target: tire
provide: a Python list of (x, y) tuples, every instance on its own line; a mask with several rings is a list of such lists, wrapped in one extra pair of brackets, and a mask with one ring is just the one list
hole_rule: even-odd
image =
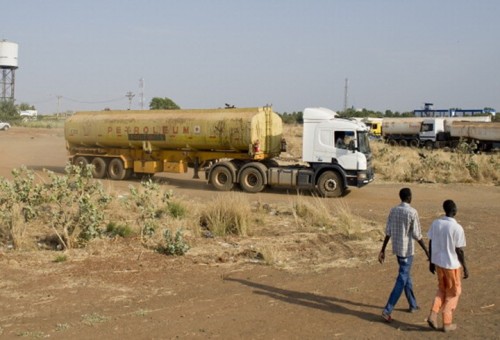
[(105, 177), (107, 169), (107, 164), (105, 160), (103, 158), (99, 157), (95, 157), (92, 161), (91, 163), (93, 166), (92, 174), (94, 178), (96, 178), (101, 179)]
[(408, 146), (408, 142), (405, 140), (401, 140), (400, 139), (399, 144), (401, 147), (406, 147)]
[(343, 193), (343, 186), (344, 188), (343, 182), (340, 176), (337, 172), (331, 171), (326, 171), (318, 178), (317, 186), (319, 193), (322, 197), (340, 197)]
[(426, 141), (425, 146), (426, 149), (428, 150), (432, 150), (433, 148), (433, 142), (429, 140), (430, 141)]
[(410, 142), (410, 147), (414, 148), (418, 148), (419, 144), (419, 141), (416, 139), (412, 139)]
[(83, 168), (84, 167), (89, 164), (89, 160), (86, 157), (82, 156), (78, 156), (73, 159), (73, 164), (79, 166)]
[(240, 174), (240, 185), (242, 189), (246, 192), (252, 193), (256, 193), (262, 191), (265, 187), (263, 174), (261, 172), (257, 167), (250, 166), (243, 169)]
[(389, 145), (393, 146), (397, 146), (398, 144), (396, 140), (392, 139), (391, 139), (388, 141)]
[(222, 191), (231, 191), (234, 187), (234, 180), (233, 175), (231, 171), (228, 167), (223, 165), (219, 165), (214, 167), (210, 173), (210, 182), (217, 190)]
[(124, 164), (122, 160), (119, 158), (113, 158), (110, 162), (108, 168), (108, 175), (111, 179), (116, 180), (122, 180), (126, 178), (127, 174), (127, 169), (124, 168)]

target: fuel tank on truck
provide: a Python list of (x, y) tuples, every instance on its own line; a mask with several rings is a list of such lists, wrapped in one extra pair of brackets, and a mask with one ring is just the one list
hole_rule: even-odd
[(483, 141), (500, 141), (500, 122), (468, 122), (456, 121), (451, 124), (450, 133), (452, 137), (459, 138), (464, 138), (475, 139)]
[(410, 118), (384, 118), (382, 124), (382, 134), (385, 135), (401, 134), (402, 135), (415, 135), (419, 134), (421, 128), (421, 124), (424, 118), (414, 118), (408, 117)]
[(280, 154), (282, 135), (282, 121), (279, 115), (273, 112), (271, 107), (258, 107), (256, 108), (172, 110), (103, 111), (91, 112), (79, 112), (68, 118), (65, 123), (65, 137), (69, 148), (80, 147), (121, 148), (131, 148), (140, 149), (144, 147), (145, 143), (154, 150), (183, 150), (249, 152), (249, 148), (257, 146), (260, 151), (275, 157)]

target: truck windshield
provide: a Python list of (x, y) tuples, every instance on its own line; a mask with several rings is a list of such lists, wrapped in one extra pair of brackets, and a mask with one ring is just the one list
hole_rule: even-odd
[(370, 149), (368, 132), (364, 131), (362, 132), (358, 132), (358, 148), (361, 153), (365, 154), (369, 154), (371, 153), (371, 149)]

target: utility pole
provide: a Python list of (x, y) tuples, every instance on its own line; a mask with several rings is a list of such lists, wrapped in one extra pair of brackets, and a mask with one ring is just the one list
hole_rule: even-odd
[(127, 97), (129, 101), (129, 105), (128, 110), (132, 109), (131, 108), (131, 106), (132, 98), (136, 95), (134, 94), (130, 91), (128, 93), (127, 91), (126, 97)]
[(345, 79), (345, 83), (344, 100), (344, 114), (347, 110), (348, 100), (348, 78)]
[(144, 108), (144, 78), (140, 78), (139, 80), (139, 84), (140, 94), (139, 92), (140, 100), (140, 109), (143, 110)]
[(62, 97), (64, 97), (60, 95), (56, 95), (57, 101), (57, 117), (59, 117), (60, 113), (60, 103)]

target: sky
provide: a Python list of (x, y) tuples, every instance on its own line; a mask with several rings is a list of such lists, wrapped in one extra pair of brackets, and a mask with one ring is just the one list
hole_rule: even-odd
[[(404, 112), (422, 108), (425, 102), (434, 103), (434, 108), (477, 108), (492, 107), (500, 111), (500, 1), (493, 0), (239, 0), (18, 0), (3, 2), (1, 6), (0, 39), (18, 43), (18, 68), (15, 72), (15, 104), (26, 103), (35, 106), (41, 114), (71, 111), (141, 108), (140, 97), (143, 92), (143, 108), (147, 109), (153, 97), (168, 97), (184, 109), (224, 107), (225, 103), (241, 107), (272, 105), (278, 113), (300, 111), (307, 107), (326, 107), (337, 111), (347, 107), (380, 111), (390, 110)], [(134, 95), (130, 103), (126, 95), (129, 91)]]

